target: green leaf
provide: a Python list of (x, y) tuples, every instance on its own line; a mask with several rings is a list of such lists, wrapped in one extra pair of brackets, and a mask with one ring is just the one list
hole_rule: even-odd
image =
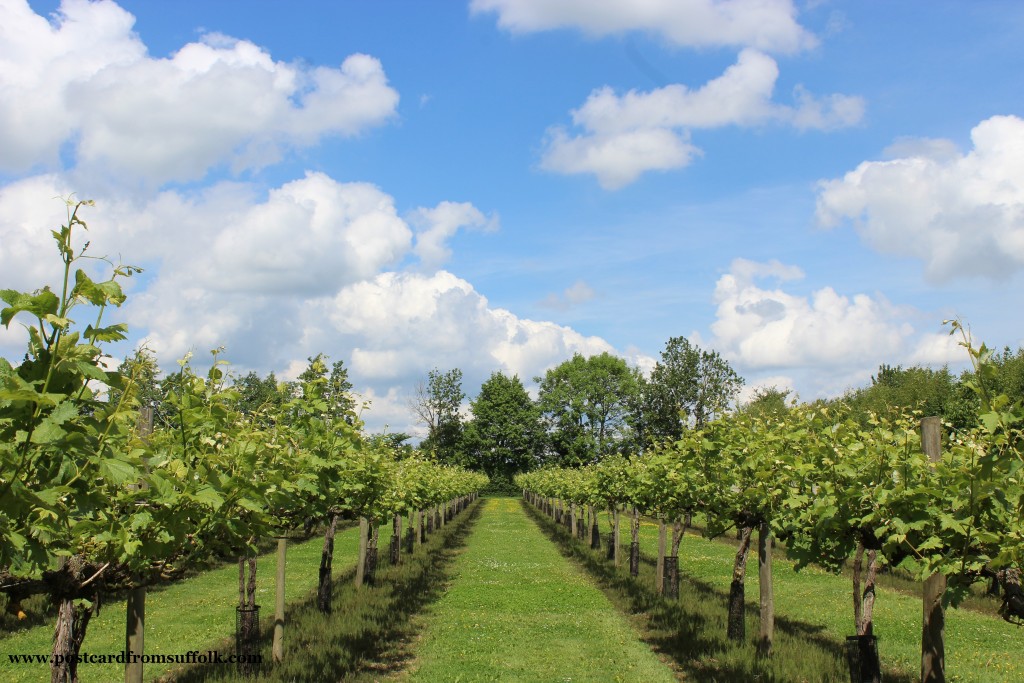
[(106, 327), (94, 328), (90, 325), (85, 328), (84, 337), (95, 342), (113, 342), (127, 339), (128, 327), (126, 323), (118, 323)]
[(220, 508), (224, 503), (224, 497), (212, 487), (208, 485), (204, 485), (197, 490), (193, 497), (197, 501), (215, 510)]
[(32, 432), (31, 442), (37, 444), (46, 444), (55, 442), (64, 437), (67, 431), (63, 426), (65, 422), (78, 415), (78, 406), (73, 402), (69, 400), (61, 403), (49, 414), (43, 418)]
[(116, 485), (120, 485), (126, 481), (138, 479), (138, 471), (132, 464), (125, 461), (114, 458), (106, 458), (102, 460), (100, 467), (100, 473), (103, 478)]
[(27, 294), (8, 289), (0, 290), (0, 298), (10, 306), (0, 311), (0, 323), (7, 327), (15, 315), (20, 312), (28, 312), (40, 318), (56, 314), (60, 305), (58, 297), (47, 287), (35, 294)]

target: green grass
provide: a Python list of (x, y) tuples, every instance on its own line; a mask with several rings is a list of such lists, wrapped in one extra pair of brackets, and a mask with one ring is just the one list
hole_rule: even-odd
[[(238, 564), (229, 564), (148, 592), (146, 605), (145, 653), (183, 654), (193, 650), (206, 651), (234, 633), (235, 611), (238, 601)], [(50, 680), (49, 665), (11, 665), (6, 655), (10, 653), (51, 653), (53, 632), (53, 619), (33, 627), (6, 633), (0, 640), (0, 680), (12, 683), (44, 683)], [(285, 598), (291, 604), (315, 591), (323, 541), (321, 537), (289, 546), (287, 555)], [(105, 603), (89, 625), (82, 653), (119, 653), (124, 649), (125, 613), (124, 601)], [(257, 604), (261, 605), (261, 622), (269, 625), (274, 618), (276, 561), (274, 552), (259, 556), (257, 575)], [(355, 564), (358, 553), (358, 529), (354, 527), (337, 533), (334, 561), (335, 574), (340, 575)], [(78, 671), (84, 682), (123, 680), (123, 664), (81, 664)], [(150, 680), (168, 672), (167, 666), (151, 665), (146, 667), (146, 679)], [(390, 526), (381, 525), (380, 554), (386, 554), (390, 535)], [(30, 605), (39, 608), (43, 605), (38, 599)]]
[(456, 561), (453, 570), (455, 577), (445, 593), (422, 619), (424, 633), (413, 648), (415, 659), (400, 680), (433, 682), (440, 681), (658, 681), (675, 681), (674, 673), (638, 639), (638, 635), (589, 578), (568, 562), (529, 519), (516, 499), (490, 497), (465, 551)]
[[(379, 680), (383, 676), (401, 669), (409, 658), (405, 646), (415, 633), (409, 617), (440, 596), (448, 582), (448, 571), (481, 509), (478, 503), (434, 533), (414, 554), (403, 554), (400, 564), (391, 565), (386, 552), (381, 555), (374, 584), (357, 589), (351, 579), (355, 569), (348, 570), (340, 583), (335, 585), (331, 614), (325, 615), (317, 610), (313, 594), (290, 609), (284, 662), (271, 664), (271, 625), (265, 622), (261, 651), (264, 663), (259, 680), (269, 682), (338, 682), (359, 683)], [(242, 683), (249, 680), (240, 676), (233, 666), (207, 666), (188, 669), (166, 679), (175, 683)], [(224, 643), (224, 651), (230, 652), (230, 643)]]
[[(780, 680), (849, 680), (840, 650), (847, 636), (853, 634), (852, 585), (848, 577), (834, 575), (812, 566), (796, 573), (791, 562), (777, 557), (772, 561), (776, 610), (776, 652), (769, 667), (757, 668), (754, 643), (758, 630), (756, 536), (747, 567), (747, 642), (738, 647), (725, 639), (726, 603), (735, 551), (733, 540), (711, 541), (689, 534), (680, 546), (681, 603), (667, 608), (660, 597), (653, 596), (654, 572), (658, 533), (657, 524), (644, 522), (641, 528), (641, 548), (645, 556), (638, 587), (628, 587), (626, 559), (618, 571), (610, 571), (603, 555), (581, 550), (574, 551), (624, 597), (619, 599), (624, 608), (652, 612), (652, 638), (702, 680), (736, 680), (727, 676), (718, 678), (716, 672), (745, 672), (746, 677), (758, 672)], [(984, 612), (973, 610), (946, 610), (946, 672), (948, 681), (991, 683), (1024, 679), (1024, 664), (1018, 654), (1024, 650), (1024, 631)], [(919, 676), (922, 609), (920, 596), (881, 587), (875, 606), (875, 632), (887, 680), (914, 680)], [(701, 646), (679, 642), (684, 634), (706, 641)], [(832, 658), (841, 671), (828, 674), (827, 659)], [(623, 524), (621, 543), (629, 543), (628, 521)], [(607, 518), (601, 517), (602, 534), (608, 530)], [(699, 630), (685, 620), (701, 621)], [(628, 545), (621, 554), (628, 559)]]

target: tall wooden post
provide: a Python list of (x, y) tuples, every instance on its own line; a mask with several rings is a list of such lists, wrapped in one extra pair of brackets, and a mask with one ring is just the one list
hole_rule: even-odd
[(656, 569), (656, 592), (663, 595), (664, 589), (664, 575), (665, 559), (667, 543), (667, 526), (663, 517), (659, 521), (658, 555)]
[(766, 657), (770, 655), (773, 641), (774, 625), (774, 603), (772, 573), (772, 540), (770, 527), (767, 522), (762, 522), (759, 528), (759, 589), (760, 627), (758, 647), (759, 656)]
[(354, 584), (357, 588), (362, 586), (364, 581), (367, 552), (367, 536), (369, 529), (369, 524), (367, 518), (360, 516), (359, 523), (359, 551)]
[(616, 504), (613, 509), (613, 560), (616, 567), (620, 566), (621, 561), (620, 554), (620, 517), (618, 505)]
[(278, 537), (277, 543), (276, 591), (275, 598), (275, 615), (272, 650), (273, 661), (278, 662), (283, 662), (283, 639), (285, 615), (285, 572), (287, 541), (286, 537)]
[[(922, 683), (944, 683), (944, 612), (942, 604), (942, 597), (946, 587), (946, 575), (939, 573), (931, 575), (924, 583), (923, 592), (923, 613), (921, 679)], [(941, 461), (941, 421), (939, 417), (926, 417), (921, 420), (921, 437), (923, 450), (931, 462), (935, 463)]]
[[(126, 603), (125, 653), (126, 656), (124, 678), (125, 683), (142, 683), (144, 667), (141, 658), (144, 652), (144, 632), (145, 606), (147, 591), (146, 586), (140, 586), (130, 590)], [(151, 405), (145, 405), (140, 408), (138, 422), (138, 434), (141, 439), (146, 440), (153, 434), (153, 409)]]

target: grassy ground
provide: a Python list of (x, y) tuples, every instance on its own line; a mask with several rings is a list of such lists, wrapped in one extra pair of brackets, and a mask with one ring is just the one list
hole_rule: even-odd
[[(149, 592), (146, 605), (145, 653), (183, 654), (195, 650), (205, 651), (235, 632), (235, 608), (238, 602), (238, 565), (227, 565)], [(6, 655), (10, 653), (49, 653), (52, 647), (53, 621), (48, 618), (44, 623), (12, 632), (4, 632), (0, 638), (0, 681), (15, 683), (42, 683), (50, 680), (49, 664), (12, 665)], [(316, 589), (322, 542), (321, 537), (289, 547), (286, 564), (286, 601), (291, 603), (307, 596)], [(82, 653), (104, 654), (121, 652), (124, 648), (125, 616), (124, 601), (117, 601), (103, 606), (90, 622)], [(261, 621), (269, 625), (274, 620), (276, 556), (271, 553), (260, 557), (258, 564), (257, 603), (262, 606)], [(358, 528), (351, 528), (337, 533), (335, 548), (334, 567), (339, 576), (355, 564), (358, 553)], [(78, 671), (84, 682), (123, 680), (123, 664), (81, 664)], [(166, 667), (152, 665), (146, 667), (147, 681), (167, 672)], [(382, 554), (386, 554), (391, 530), (382, 525), (380, 545)], [(31, 604), (37, 609), (43, 606), (38, 600)], [(40, 622), (37, 614), (32, 621)]]
[(559, 681), (673, 681), (673, 671), (656, 657), (586, 575), (567, 562), (526, 515), (517, 499), (490, 498), (464, 553), (455, 561), (453, 583), (422, 620), (423, 635), (413, 647), (415, 657), (408, 671), (398, 677), (404, 681)]
[[(350, 569), (335, 586), (331, 614), (325, 615), (317, 611), (313, 594), (290, 609), (284, 663), (271, 665), (271, 625), (266, 622), (262, 642), (263, 666), (259, 680), (269, 682), (311, 683), (324, 682), (368, 683), (401, 669), (407, 661), (406, 645), (414, 634), (409, 618), (441, 595), (450, 578), (448, 572), (478, 516), (481, 507), (477, 504), (435, 533), (412, 555), (404, 554), (399, 565), (391, 565), (385, 553), (380, 556), (375, 583), (356, 589), (351, 579), (355, 569)], [(165, 680), (177, 683), (241, 683), (252, 680), (241, 677), (233, 666), (206, 666), (180, 671)], [(231, 652), (231, 642), (224, 642), (221, 650)]]
[[(649, 612), (650, 639), (689, 669), (698, 680), (746, 680), (757, 674), (764, 680), (850, 680), (841, 654), (846, 636), (853, 633), (851, 584), (848, 578), (833, 575), (812, 567), (795, 573), (792, 563), (776, 558), (773, 564), (777, 627), (776, 652), (769, 667), (757, 667), (754, 645), (758, 627), (756, 541), (747, 566), (747, 642), (738, 647), (725, 639), (726, 602), (735, 550), (732, 543), (687, 536), (680, 547), (681, 599), (678, 605), (667, 606), (653, 591), (658, 525), (644, 522), (641, 531), (641, 547), (645, 555), (638, 586), (622, 578), (627, 572), (627, 560), (618, 571), (611, 571), (601, 555), (576, 547), (572, 552), (601, 577), (625, 609)], [(946, 669), (948, 681), (995, 683), (1024, 679), (1024, 664), (1018, 654), (1024, 650), (1024, 631), (990, 615), (971, 610), (948, 610), (946, 618)], [(875, 631), (887, 680), (915, 680), (920, 672), (921, 597), (882, 587), (875, 606)], [(629, 544), (628, 526), (623, 525), (622, 542)], [(606, 519), (601, 520), (602, 534), (609, 529)]]

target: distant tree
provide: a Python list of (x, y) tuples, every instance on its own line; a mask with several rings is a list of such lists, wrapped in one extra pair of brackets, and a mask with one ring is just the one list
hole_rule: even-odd
[(461, 385), (463, 375), (461, 370), (456, 368), (443, 373), (436, 368), (429, 372), (426, 385), (419, 383), (411, 407), (420, 423), (427, 427), (428, 434), (421, 444), (423, 450), (434, 452), (441, 461), (460, 465), (464, 459), (461, 447), (463, 425), (460, 410), (462, 402), (465, 398)]
[(161, 371), (153, 354), (147, 347), (139, 347), (130, 355), (125, 357), (119, 368), (121, 375), (132, 379), (130, 396), (125, 397), (122, 389), (115, 387), (111, 388), (109, 398), (110, 403), (115, 405), (123, 399), (137, 401), (137, 405), (155, 407), (155, 421), (159, 422), (162, 408), (164, 393), (161, 387), (160, 378)]
[(558, 366), (547, 371), (544, 377), (533, 378), (540, 384), (538, 403), (544, 417), (555, 459), (565, 464), (579, 464), (597, 461), (631, 442), (630, 406), (639, 390), (638, 373), (629, 367), (624, 360), (607, 353), (587, 358), (578, 353)]
[(342, 360), (334, 362), (328, 375), (327, 366), (328, 357), (321, 353), (308, 359), (309, 364), (297, 378), (296, 382), (291, 383), (285, 393), (295, 395), (305, 383), (321, 381), (323, 386), (321, 396), (325, 403), (325, 411), (330, 417), (343, 420), (350, 424), (354, 424), (357, 418), (355, 413), (356, 403), (352, 393), (352, 386)]
[(544, 430), (539, 409), (530, 397), (518, 376), (509, 377), (500, 372), (495, 372), (484, 382), (478, 395), (470, 404), (472, 419), (466, 426), (463, 442), (471, 467), (484, 471), (493, 480), (501, 479), (510, 480), (515, 473), (534, 468), (544, 448)]
[(755, 388), (752, 399), (741, 408), (742, 412), (757, 416), (764, 416), (781, 415), (787, 412), (789, 406), (787, 400), (791, 391), (773, 386)]
[(657, 440), (677, 440), (691, 422), (698, 428), (726, 410), (737, 395), (744, 381), (716, 351), (706, 351), (682, 337), (673, 337), (668, 340), (646, 386), (645, 405), (648, 415), (646, 420), (651, 437)]
[(1018, 348), (1015, 353), (1008, 347), (1004, 347), (1002, 353), (993, 353), (992, 360), (996, 367), (996, 381), (995, 394), (1004, 393), (1010, 398), (1011, 402), (1016, 402), (1024, 400), (1024, 348)]
[(279, 384), (273, 372), (271, 372), (263, 379), (255, 371), (251, 371), (247, 374), (234, 380), (234, 388), (240, 393), (239, 408), (243, 414), (251, 415), (263, 410), (270, 410), (281, 405), (286, 397), (285, 391)]
[(370, 435), (367, 439), (370, 445), (375, 447), (379, 446), (391, 450), (400, 458), (406, 458), (410, 457), (414, 454), (415, 450), (413, 446), (409, 442), (413, 437), (409, 434), (401, 432), (394, 433), (380, 433)]
[(934, 415), (947, 417), (956, 400), (956, 379), (946, 367), (939, 370), (917, 366), (908, 368), (896, 365), (881, 364), (872, 379), (870, 386), (849, 393), (843, 398), (864, 421), (871, 413), (887, 415), (906, 410), (920, 411), (924, 415)]

